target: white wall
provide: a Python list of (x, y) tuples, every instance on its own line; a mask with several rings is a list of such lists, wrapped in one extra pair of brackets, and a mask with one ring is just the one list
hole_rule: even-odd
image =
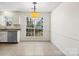
[[(49, 22), (50, 24), (50, 17), (51, 19), (50, 14), (48, 11), (47, 13), (45, 12), (43, 13), (39, 13), (40, 17), (43, 17), (44, 19), (44, 24), (43, 22), (44, 29), (43, 33), (44, 31), (43, 35), (45, 35), (43, 37), (35, 38), (33, 39), (33, 37), (31, 37), (31, 41), (32, 39), (34, 40), (46, 40), (46, 41), (50, 40), (50, 27)], [(30, 16), (31, 14), (32, 13), (22, 12), (20, 14), (21, 27), (21, 41), (28, 41), (29, 39), (30, 38), (26, 37), (26, 17)]]
[(0, 24), (5, 26), (6, 24), (5, 20), (6, 22), (5, 17), (6, 16), (12, 17), (12, 24), (20, 24), (19, 15), (19, 13), (18, 12), (6, 11), (1, 12), (0, 10)]
[(79, 3), (73, 2), (74, 3), (70, 2), (64, 2), (66, 3), (61, 3), (53, 12), (52, 10), (51, 17), (51, 39), (52, 43), (58, 47), (65, 55), (79, 55)]

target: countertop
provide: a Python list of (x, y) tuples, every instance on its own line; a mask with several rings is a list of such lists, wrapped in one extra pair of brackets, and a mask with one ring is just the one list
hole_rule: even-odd
[(17, 31), (21, 29), (20, 26), (4, 26), (0, 25), (0, 31)]

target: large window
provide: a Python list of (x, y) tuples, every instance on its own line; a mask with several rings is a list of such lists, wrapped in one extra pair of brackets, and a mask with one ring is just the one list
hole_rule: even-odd
[(26, 17), (26, 36), (43, 36), (43, 17), (34, 19), (30, 17)]

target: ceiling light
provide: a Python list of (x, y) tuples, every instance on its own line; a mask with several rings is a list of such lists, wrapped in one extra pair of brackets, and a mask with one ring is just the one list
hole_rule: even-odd
[(33, 2), (34, 8), (33, 7), (33, 12), (31, 14), (32, 18), (37, 18), (39, 14), (40, 13), (36, 12), (36, 6), (37, 2)]

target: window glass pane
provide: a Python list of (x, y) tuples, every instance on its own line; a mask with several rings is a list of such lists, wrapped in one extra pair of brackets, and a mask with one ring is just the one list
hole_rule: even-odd
[(27, 26), (25, 27), (30, 28), (34, 28), (34, 24), (32, 19), (29, 17), (28, 16), (26, 20)]
[(26, 29), (26, 36), (34, 36), (34, 29)]
[(41, 29), (35, 29), (35, 36), (42, 36), (43, 34), (43, 30)]

